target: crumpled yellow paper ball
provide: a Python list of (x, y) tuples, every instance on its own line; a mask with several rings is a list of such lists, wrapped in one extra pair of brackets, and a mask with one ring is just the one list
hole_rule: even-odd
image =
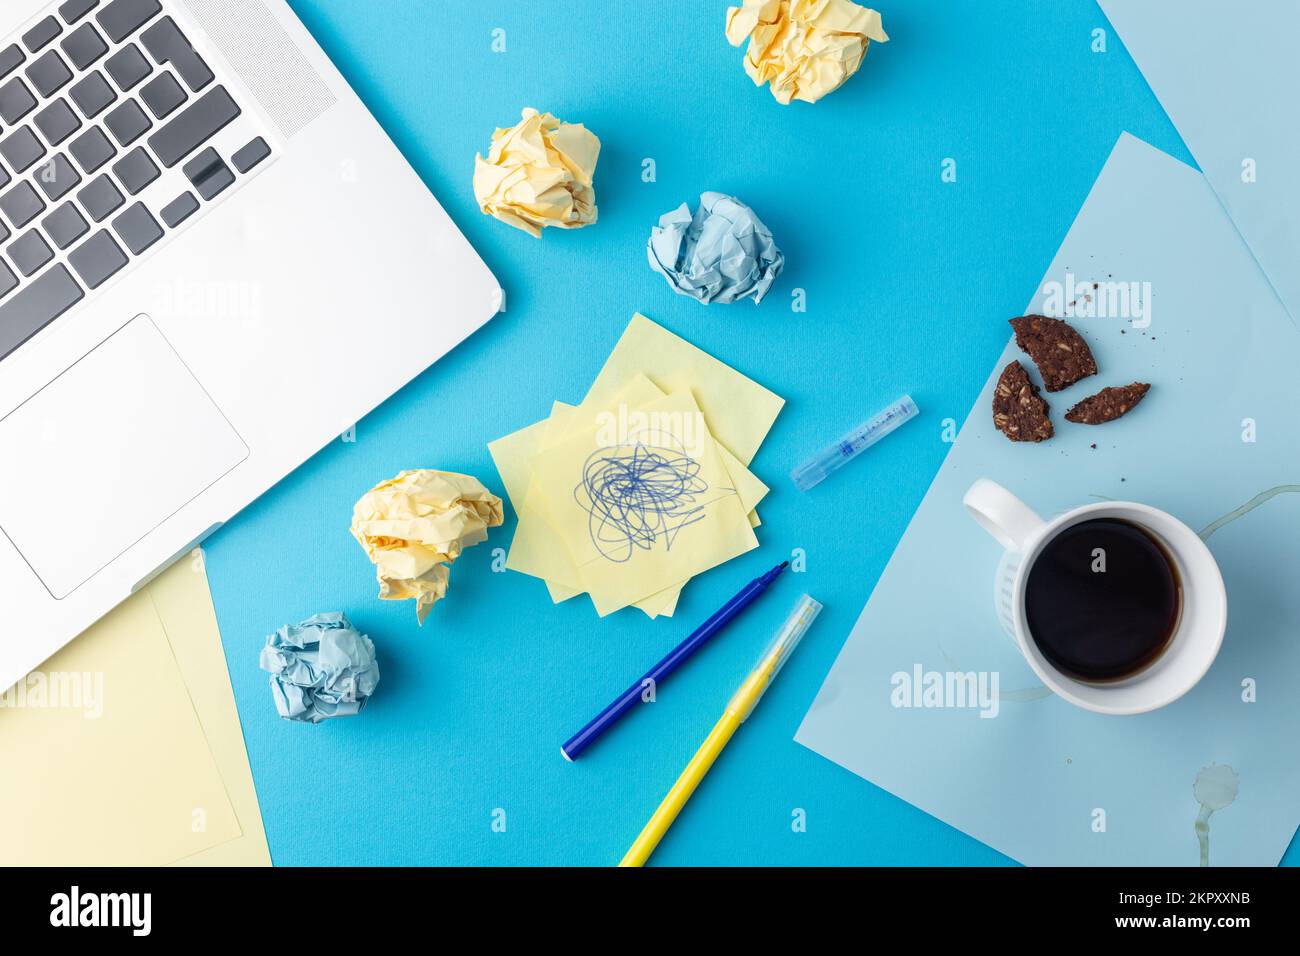
[(520, 123), (508, 129), (496, 129), (487, 158), (476, 155), (473, 188), (482, 212), (539, 237), (543, 227), (579, 228), (596, 222), (597, 210), (592, 180), (600, 149), (600, 140), (582, 125), (565, 123), (552, 115), (525, 108)]
[(772, 94), (783, 105), (794, 99), (812, 103), (841, 86), (860, 66), (871, 40), (887, 42), (880, 13), (847, 0), (743, 0), (743, 6), (727, 8), (726, 38), (735, 47), (749, 40), (744, 61), (745, 69), (756, 85), (769, 83)]
[(465, 549), (487, 539), (487, 528), (501, 525), (504, 519), (502, 501), (471, 476), (434, 470), (408, 470), (374, 487), (355, 504), (351, 532), (375, 565), (381, 599), (396, 600), (415, 598), (418, 621), (422, 624), (433, 605), (446, 595), (450, 566)]

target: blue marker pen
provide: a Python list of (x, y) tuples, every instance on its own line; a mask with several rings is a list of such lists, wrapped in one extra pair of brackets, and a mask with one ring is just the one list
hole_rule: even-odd
[(806, 492), (904, 423), (920, 413), (910, 396), (904, 395), (861, 425), (853, 429), (791, 472), (791, 478), (798, 489)]
[(561, 751), (566, 760), (573, 761), (593, 742), (639, 702), (646, 687), (659, 684), (701, 647), (723, 629), (766, 590), (788, 566), (788, 560), (754, 579), (641, 678), (610, 704), (561, 747)]

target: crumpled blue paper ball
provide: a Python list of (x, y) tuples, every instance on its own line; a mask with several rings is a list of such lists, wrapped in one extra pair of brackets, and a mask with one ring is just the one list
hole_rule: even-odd
[(330, 718), (358, 714), (380, 681), (375, 646), (369, 638), (356, 630), (342, 612), (317, 614), (297, 625), (286, 625), (268, 637), (260, 658), (260, 668), (271, 673), (270, 686), (279, 715), (288, 720), (319, 723)]
[(736, 198), (715, 192), (706, 192), (701, 195), (699, 207), (693, 215), (686, 203), (659, 218), (659, 226), (653, 227), (648, 244), (648, 259), (651, 267), (663, 275), (676, 292), (692, 297), (706, 304), (713, 302), (728, 303), (751, 296), (756, 304), (762, 300), (783, 267), (784, 258), (770, 231), (748, 206)]

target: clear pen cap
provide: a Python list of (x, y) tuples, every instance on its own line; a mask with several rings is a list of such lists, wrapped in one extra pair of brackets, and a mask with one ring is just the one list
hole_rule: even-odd
[(834, 443), (822, 449), (791, 471), (791, 479), (800, 491), (805, 493), (919, 413), (917, 406), (909, 395), (903, 395), (867, 420), (843, 435)]
[[(822, 604), (806, 594), (802, 594), (794, 608), (767, 646), (755, 666), (750, 677), (733, 699), (732, 708), (744, 721), (757, 704), (822, 609)], [(751, 682), (757, 682), (757, 686), (751, 686)]]

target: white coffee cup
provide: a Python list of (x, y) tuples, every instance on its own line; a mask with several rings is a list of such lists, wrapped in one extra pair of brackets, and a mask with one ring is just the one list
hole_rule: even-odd
[[(1227, 618), (1227, 599), (1221, 573), (1210, 551), (1196, 533), (1168, 513), (1134, 502), (1107, 501), (1075, 508), (1046, 521), (1004, 487), (988, 479), (978, 479), (966, 493), (962, 501), (972, 517), (1006, 549), (995, 577), (994, 599), (999, 618), (1039, 678), (1052, 691), (1077, 706), (1099, 713), (1121, 715), (1142, 713), (1163, 707), (1190, 691), (1209, 670), (1221, 646)], [(1025, 612), (1025, 593), (1030, 571), (1044, 547), (1065, 529), (1081, 521), (1113, 517), (1139, 526), (1163, 545), (1168, 557), (1175, 563), (1182, 590), (1181, 612), (1172, 640), (1152, 663), (1123, 680), (1091, 683), (1066, 674), (1046, 659), (1031, 636)]]

